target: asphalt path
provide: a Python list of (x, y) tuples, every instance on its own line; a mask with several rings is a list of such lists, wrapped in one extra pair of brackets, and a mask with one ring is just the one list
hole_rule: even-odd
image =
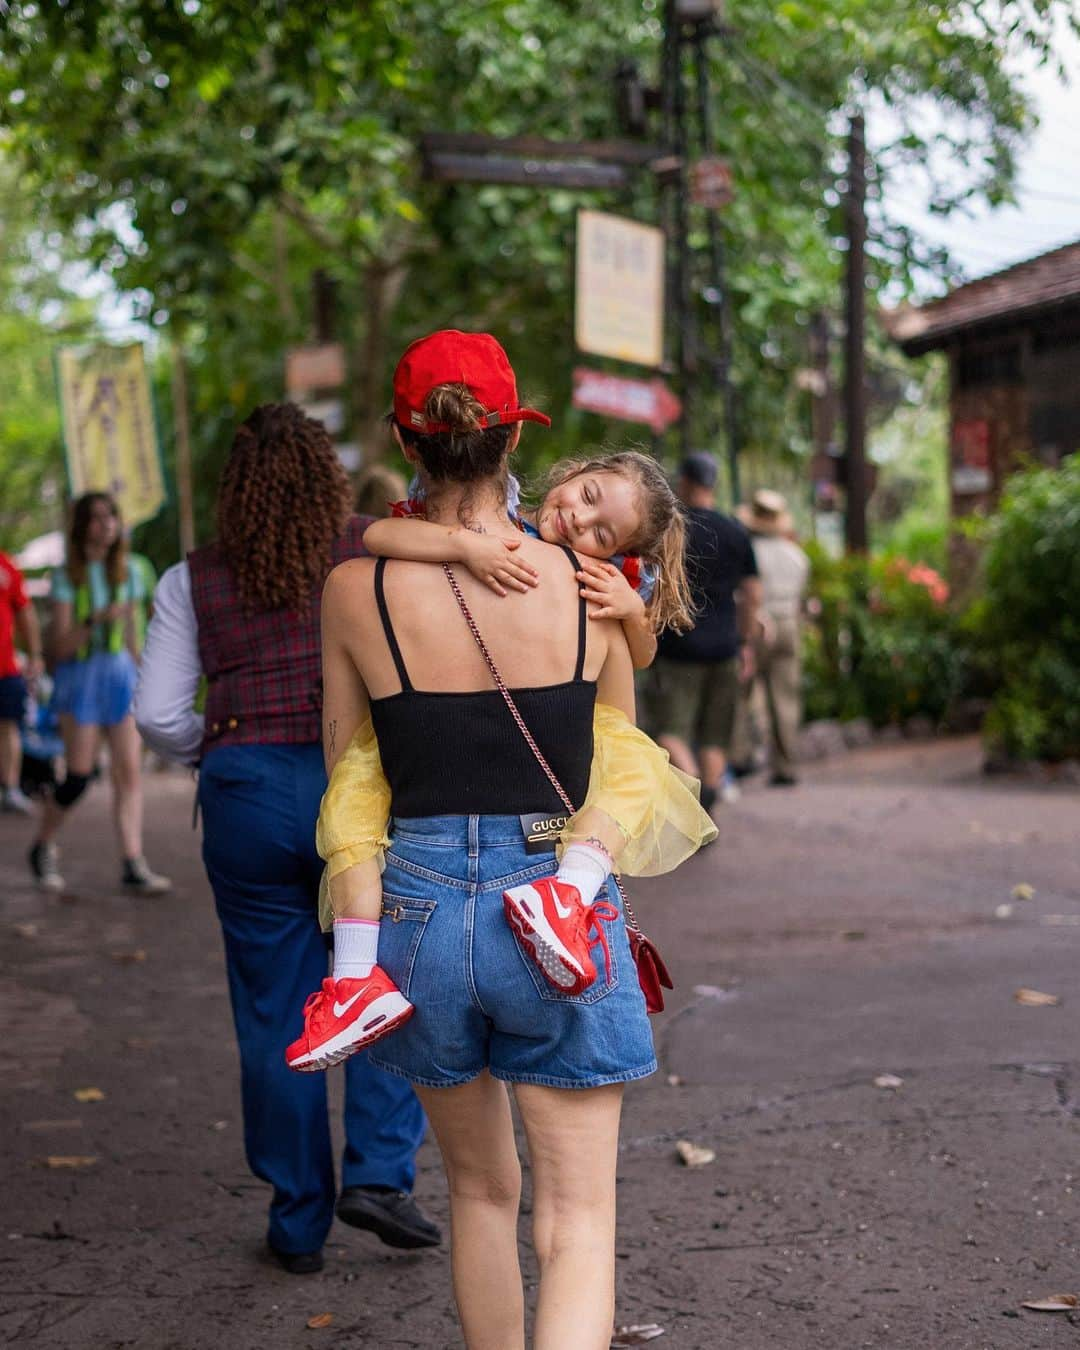
[[(1080, 1345), (1080, 1314), (1025, 1311), (1023, 1301), (1080, 1290), (1080, 986), (1080, 791), (982, 778), (974, 740), (873, 748), (812, 767), (794, 791), (750, 785), (741, 802), (718, 812), (720, 839), (673, 877), (631, 885), (641, 919), (672, 967), (678, 989), (655, 1026), (662, 1070), (628, 1091), (619, 1169), (618, 1323), (661, 1325), (670, 1350), (1011, 1350)], [(148, 855), (178, 882), (172, 895), (152, 902), (118, 894), (106, 788), (93, 788), (65, 840), (65, 895), (40, 896), (25, 875), (26, 823), (0, 818), (0, 1148), (0, 1342), (66, 1350), (276, 1350), (287, 1347), (458, 1347), (446, 1252), (398, 1253), (340, 1224), (331, 1233), (323, 1275), (290, 1278), (262, 1253), (267, 1189), (248, 1174), (242, 1152), (237, 1069), (220, 940), (191, 822), (192, 782), (181, 773), (148, 776)], [(416, 1193), (445, 1224), (447, 1199), (435, 1148), (425, 1143)], [(685, 1167), (675, 1147), (683, 1139), (715, 1153), (703, 1166)], [(1014, 995), (1024, 988), (1059, 997), (1058, 1005), (1024, 1006)], [(307, 1320), (327, 1312), (330, 1325), (308, 1330)]]

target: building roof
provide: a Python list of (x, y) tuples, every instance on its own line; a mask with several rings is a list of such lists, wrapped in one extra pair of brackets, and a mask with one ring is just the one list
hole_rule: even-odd
[(910, 356), (944, 347), (958, 334), (1013, 321), (1062, 304), (1080, 302), (1080, 240), (954, 289), (940, 299), (918, 306), (904, 305), (881, 314), (887, 333)]

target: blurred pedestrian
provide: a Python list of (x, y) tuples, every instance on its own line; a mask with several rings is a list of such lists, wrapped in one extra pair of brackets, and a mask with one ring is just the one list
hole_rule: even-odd
[(802, 713), (801, 670), (801, 613), (809, 572), (809, 559), (793, 537), (793, 523), (784, 497), (778, 492), (763, 489), (755, 493), (750, 503), (738, 507), (737, 515), (751, 532), (752, 544), (762, 587), (763, 623), (754, 647), (756, 673), (741, 689), (739, 715), (748, 719), (755, 683), (763, 690), (769, 729), (771, 785), (792, 787), (797, 781), (795, 770), (796, 745)]
[[(0, 551), (0, 809), (5, 813), (31, 814), (32, 804), (20, 787), (22, 761), (21, 726), (24, 716), (28, 684), (34, 686), (43, 669), (40, 627), (21, 572), (7, 555)], [(16, 635), (27, 655), (21, 670), (15, 652)]]
[(405, 498), (407, 490), (406, 480), (402, 474), (385, 464), (376, 462), (364, 468), (358, 476), (355, 485), (354, 508), (356, 514), (378, 518), (390, 516), (392, 505)]
[(38, 831), (29, 856), (31, 868), (41, 889), (63, 890), (56, 837), (95, 774), (101, 739), (108, 743), (115, 823), (122, 856), (122, 886), (141, 895), (157, 895), (171, 888), (170, 881), (152, 872), (143, 855), (143, 802), (141, 778), (141, 745), (130, 708), (136, 680), (138, 648), (134, 622), (135, 606), (145, 599), (140, 572), (129, 565), (118, 505), (108, 493), (90, 491), (77, 499), (72, 510), (65, 565), (54, 570), (50, 593), (52, 617), (48, 640), (55, 665), (52, 707), (59, 719), (64, 742), (65, 776), (45, 803)]
[(701, 450), (688, 455), (680, 466), (676, 489), (687, 513), (687, 569), (697, 617), (693, 628), (683, 635), (668, 631), (661, 637), (652, 680), (653, 731), (677, 767), (702, 780), (702, 804), (709, 810), (722, 790), (733, 731), (739, 680), (749, 678), (753, 659), (748, 639), (756, 632), (761, 589), (748, 532), (738, 521), (715, 510), (716, 461), (712, 455)]
[[(259, 406), (237, 430), (218, 493), (218, 539), (167, 570), (158, 585), (136, 700), (138, 726), (152, 749), (189, 764), (201, 761), (198, 795), (203, 817), (203, 856), (221, 922), (240, 1063), (246, 1152), (253, 1173), (273, 1186), (268, 1236), (271, 1252), (289, 1273), (315, 1273), (323, 1266), (322, 1247), (334, 1216), (336, 1189), (325, 1077), (291, 1073), (281, 1050), (298, 1033), (302, 998), (327, 977), (328, 953), (317, 919), (322, 862), (315, 849), (315, 824), (327, 782), (321, 743), (320, 591), (331, 566), (363, 553), (362, 534), (371, 519), (351, 516), (351, 488), (325, 428), (291, 404)], [(361, 1052), (345, 1066), (345, 1149), (337, 1216), (397, 1247), (436, 1246), (442, 1235), (412, 1200), (416, 1155), (426, 1122), (411, 1085), (375, 1067)], [(206, 679), (205, 714), (195, 711), (197, 692)]]

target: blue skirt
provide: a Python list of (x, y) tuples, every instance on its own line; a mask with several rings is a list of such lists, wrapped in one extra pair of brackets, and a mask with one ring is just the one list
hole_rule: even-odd
[(57, 715), (70, 714), (78, 724), (108, 727), (121, 723), (130, 710), (137, 678), (137, 665), (128, 650), (117, 653), (101, 652), (91, 654), (86, 660), (66, 662), (56, 667), (51, 708)]

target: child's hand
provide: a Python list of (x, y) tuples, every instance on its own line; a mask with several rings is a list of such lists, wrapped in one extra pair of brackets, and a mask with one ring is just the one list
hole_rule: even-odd
[(514, 556), (521, 543), (521, 537), (506, 538), (463, 530), (460, 538), (461, 559), (473, 576), (501, 596), (507, 595), (507, 587), (524, 593), (538, 584), (538, 574), (534, 568), (523, 560)]
[(587, 558), (576, 575), (581, 585), (580, 595), (596, 607), (589, 610), (589, 617), (593, 619), (611, 618), (623, 621), (644, 618), (645, 607), (640, 595), (634, 590), (621, 571), (612, 564), (598, 559)]

